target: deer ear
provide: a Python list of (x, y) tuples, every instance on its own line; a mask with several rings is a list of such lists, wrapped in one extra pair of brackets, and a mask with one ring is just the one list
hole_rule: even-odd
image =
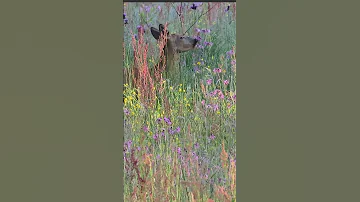
[[(165, 26), (162, 24), (160, 24), (159, 27), (159, 31), (164, 34), (166, 33), (164, 32)], [(169, 32), (168, 30), (166, 35), (169, 36), (170, 33)]]
[(157, 40), (160, 38), (160, 31), (157, 29), (153, 27), (151, 27), (151, 32), (154, 38)]

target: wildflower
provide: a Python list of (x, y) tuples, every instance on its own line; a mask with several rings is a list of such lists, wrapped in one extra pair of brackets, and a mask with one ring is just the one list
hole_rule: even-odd
[(137, 34), (134, 34), (134, 37), (137, 41), (138, 39), (138, 38)]
[(212, 46), (213, 44), (214, 43), (210, 42), (205, 41), (204, 44), (206, 46)]
[(221, 71), (221, 68), (216, 68), (212, 71), (214, 71), (214, 73), (221, 73), (222, 69)]
[(144, 132), (149, 132), (149, 128), (146, 126), (143, 127)]
[(154, 140), (158, 140), (159, 135), (156, 133), (153, 137)]
[(139, 26), (138, 24), (137, 29), (139, 33), (144, 33), (144, 27), (140, 25)]
[(160, 160), (160, 155), (157, 155), (156, 159), (157, 157), (157, 160)]
[(202, 100), (201, 103), (203, 106), (205, 104), (205, 100)]
[(214, 112), (215, 111), (219, 110), (219, 108), (218, 104), (215, 104), (213, 107)]
[(162, 120), (163, 119), (159, 118), (155, 121), (159, 124), (160, 124)]
[(180, 156), (181, 154), (181, 148), (179, 146), (177, 149), (177, 152)]
[(227, 52), (226, 51), (227, 57), (231, 57), (229, 56), (234, 55), (234, 51), (232, 50), (231, 50)]
[(200, 70), (196, 65), (193, 69), (193, 71), (197, 73), (201, 71)]
[(225, 10), (225, 12), (229, 11), (230, 7), (230, 6), (229, 4)]
[(229, 83), (229, 81), (227, 80), (225, 80), (223, 81), (224, 85), (228, 85)]
[(123, 13), (123, 19), (126, 19), (126, 13)]
[(202, 3), (193, 3), (191, 7), (190, 8), (194, 10), (198, 9), (196, 8), (202, 5)]
[(128, 19), (124, 19), (124, 24), (128, 24)]
[(181, 129), (180, 127), (177, 127), (176, 130), (177, 133), (180, 133)]
[(235, 65), (236, 64), (236, 60), (232, 60), (231, 63), (231, 65)]
[(130, 115), (130, 113), (128, 109), (124, 108), (124, 112), (126, 115)]
[(161, 6), (158, 6), (157, 8), (160, 13), (161, 10)]
[(211, 134), (210, 139), (213, 140), (215, 139), (215, 135), (213, 134)]
[(209, 85), (212, 83), (212, 79), (209, 79), (205, 82)]
[(130, 140), (126, 142), (128, 150), (129, 149), (130, 149), (132, 142), (131, 140)]
[(210, 33), (212, 31), (209, 29), (202, 29), (202, 32), (205, 33)]
[(172, 123), (170, 119), (166, 117), (164, 117), (164, 121), (169, 125), (173, 124)]
[[(198, 32), (198, 33), (202, 31), (198, 28), (195, 28), (196, 32)], [(199, 36), (199, 38), (200, 38), (200, 37)]]
[(204, 49), (204, 46), (197, 44), (195, 47), (200, 49)]
[(175, 132), (175, 130), (172, 130), (172, 127), (168, 129), (168, 133), (171, 135), (173, 135)]
[(149, 6), (145, 6), (145, 11), (148, 13), (150, 11), (150, 7)]
[(195, 149), (198, 149), (199, 148), (199, 144), (197, 143), (194, 144)]

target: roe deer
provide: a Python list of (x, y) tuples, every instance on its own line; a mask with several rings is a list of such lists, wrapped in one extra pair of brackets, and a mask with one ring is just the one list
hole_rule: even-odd
[(159, 42), (161, 40), (165, 40), (166, 44), (163, 49), (165, 60), (165, 64), (163, 58), (160, 58), (159, 66), (165, 66), (165, 71), (167, 79), (168, 78), (174, 79), (174, 83), (178, 83), (180, 75), (180, 68), (178, 65), (179, 58), (179, 54), (194, 49), (198, 41), (196, 38), (194, 38), (177, 34), (171, 34), (166, 30), (164, 25), (160, 24), (158, 29), (151, 27), (151, 33), (154, 38)]

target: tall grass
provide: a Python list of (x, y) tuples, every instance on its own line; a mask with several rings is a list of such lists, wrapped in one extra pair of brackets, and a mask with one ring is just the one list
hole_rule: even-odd
[[(125, 142), (124, 149), (124, 201), (236, 201), (236, 138), (235, 134), (236, 122), (236, 58), (235, 3), (163, 3), (125, 3), (126, 20), (124, 38), (124, 68), (125, 73), (124, 96), (124, 111), (125, 115), (124, 124), (125, 131), (124, 138)], [(150, 26), (158, 27), (160, 23), (165, 24), (167, 21), (169, 33), (183, 33), (189, 28), (188, 35), (201, 38), (197, 49), (182, 54), (180, 60), (181, 72), (179, 85), (173, 85), (171, 80), (166, 80), (161, 77), (155, 77), (154, 74), (162, 75), (161, 68), (156, 68), (161, 54), (161, 49), (150, 33)], [(140, 72), (132, 72), (135, 64)], [(136, 73), (140, 79), (134, 81), (133, 77)]]

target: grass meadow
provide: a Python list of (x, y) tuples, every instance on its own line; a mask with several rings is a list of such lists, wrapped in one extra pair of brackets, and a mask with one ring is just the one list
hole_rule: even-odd
[[(207, 3), (145, 3), (135, 2), (124, 4), (124, 73), (124, 123), (124, 201), (219, 201), (223, 202), (236, 201), (236, 50), (236, 3)], [(161, 53), (159, 45), (150, 32), (150, 26), (157, 27), (165, 22), (170, 33), (184, 33), (188, 36), (196, 37), (199, 41), (195, 49), (181, 54), (179, 63), (181, 68), (180, 83), (175, 85), (171, 80), (161, 77), (162, 73), (156, 66)], [(134, 65), (134, 61), (138, 61), (142, 69), (141, 73), (142, 83), (133, 84), (129, 82), (133, 75), (131, 69)]]

